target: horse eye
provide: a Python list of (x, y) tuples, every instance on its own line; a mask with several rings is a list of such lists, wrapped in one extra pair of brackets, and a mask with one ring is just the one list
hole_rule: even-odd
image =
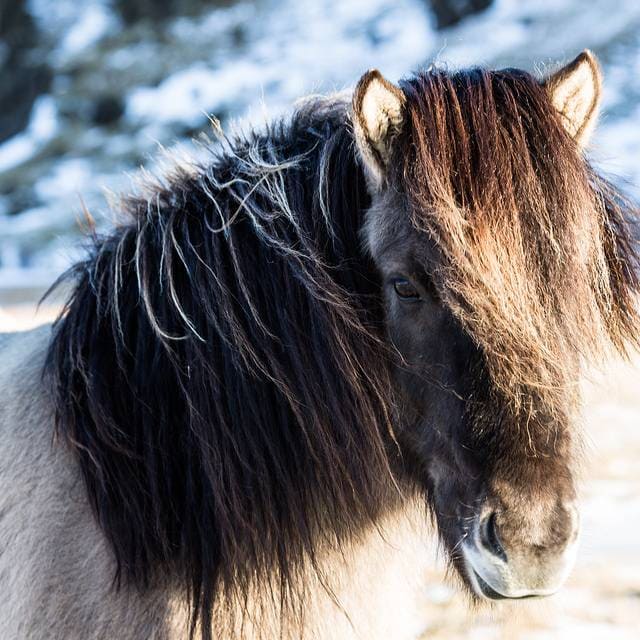
[(420, 298), (420, 294), (412, 283), (406, 279), (398, 278), (393, 283), (394, 289), (396, 293), (401, 299), (408, 300), (417, 300)]

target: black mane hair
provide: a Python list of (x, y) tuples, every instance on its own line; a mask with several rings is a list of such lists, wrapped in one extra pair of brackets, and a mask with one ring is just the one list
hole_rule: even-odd
[(192, 632), (207, 638), (223, 624), (216, 612), (221, 603), (246, 602), (254, 581), (266, 580), (279, 608), (296, 608), (296, 580), (309, 568), (317, 571), (319, 546), (337, 547), (377, 521), (393, 481), (388, 459), (392, 436), (389, 370), (382, 334), (380, 284), (357, 234), (370, 199), (357, 161), (345, 102), (315, 98), (297, 109), (293, 117), (266, 130), (216, 144), (209, 162), (175, 168), (169, 177), (147, 184), (142, 193), (122, 201), (120, 223), (110, 235), (94, 241), (89, 257), (66, 274), (74, 280), (73, 292), (53, 331), (45, 372), (53, 392), (57, 432), (77, 455), (95, 514), (116, 556), (118, 585), (123, 579), (144, 588), (169, 574), (189, 593)]

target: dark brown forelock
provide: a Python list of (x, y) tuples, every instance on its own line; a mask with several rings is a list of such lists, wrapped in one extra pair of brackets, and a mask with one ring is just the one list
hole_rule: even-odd
[(512, 408), (528, 412), (533, 398), (544, 401), (545, 411), (553, 410), (575, 380), (575, 360), (598, 357), (609, 343), (623, 351), (627, 340), (636, 341), (638, 320), (635, 297), (638, 290), (637, 255), (629, 224), (636, 213), (606, 181), (595, 174), (563, 127), (542, 83), (525, 72), (474, 70), (450, 74), (433, 69), (401, 83), (406, 99), (406, 124), (397, 144), (396, 170), (390, 178), (395, 188), (406, 195), (414, 228), (433, 237), (440, 253), (435, 277), (442, 283), (444, 299), (482, 350), (493, 384), (512, 401)]

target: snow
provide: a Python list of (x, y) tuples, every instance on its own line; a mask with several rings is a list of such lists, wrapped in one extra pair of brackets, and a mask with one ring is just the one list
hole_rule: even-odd
[(14, 136), (0, 146), (0, 171), (5, 171), (14, 167), (30, 159), (34, 154), (38, 146), (31, 136), (24, 134), (19, 134)]
[(87, 4), (83, 9), (78, 19), (67, 33), (59, 48), (59, 53), (65, 57), (71, 57), (87, 49), (96, 43), (110, 31), (114, 25), (114, 16), (103, 4)]
[(41, 200), (45, 202), (75, 194), (81, 194), (88, 186), (94, 178), (94, 175), (91, 164), (86, 160), (73, 158), (64, 160), (56, 164), (52, 172), (39, 180), (35, 187), (36, 193)]
[(434, 36), (425, 13), (424, 4), (418, 0), (399, 0), (391, 4), (386, 0), (355, 0), (351, 2), (328, 1), (311, 4), (288, 0), (284, 2), (273, 2), (262, 8), (259, 19), (247, 20), (247, 5), (214, 10), (207, 17), (190, 20), (183, 17), (174, 27), (173, 32), (197, 41), (216, 38), (222, 27), (244, 24), (252, 31), (246, 37), (253, 44), (242, 54), (231, 58), (224, 56), (177, 71), (158, 86), (138, 88), (129, 94), (127, 113), (135, 122), (183, 122), (190, 125), (204, 122), (203, 115), (233, 105), (240, 105), (234, 116), (251, 116), (250, 106), (262, 98), (271, 115), (279, 114), (299, 96), (320, 91), (331, 91), (349, 86), (369, 67), (375, 66), (394, 77), (402, 75), (425, 59), (434, 43)]
[(117, 21), (110, 8), (111, 0), (88, 0), (82, 3), (75, 0), (27, 0), (26, 5), (29, 12), (36, 22), (38, 28), (54, 37), (59, 43), (58, 49), (67, 53), (80, 52), (96, 42), (115, 26)]
[(626, 183), (626, 191), (632, 196), (640, 200), (640, 126), (640, 107), (628, 118), (622, 119), (616, 122), (606, 123), (597, 131), (598, 148), (594, 151), (598, 159), (598, 164), (604, 168), (607, 172), (617, 177), (620, 182)]
[(208, 15), (200, 16), (196, 19), (184, 17), (177, 18), (170, 28), (170, 33), (175, 37), (181, 40), (198, 41), (209, 43), (220, 38), (226, 38), (232, 29), (241, 27), (254, 18), (255, 6), (248, 2), (239, 2), (229, 7), (211, 11)]
[(214, 71), (200, 64), (178, 72), (168, 78), (156, 88), (139, 88), (130, 95), (128, 105), (128, 115), (134, 119), (152, 121), (163, 123), (179, 121), (195, 125), (203, 120), (203, 115), (212, 112), (224, 102), (228, 101), (230, 97), (229, 86), (235, 83), (234, 92), (249, 88), (256, 80), (259, 72), (252, 65), (240, 61), (225, 68)]
[(25, 131), (12, 137), (0, 145), (0, 172), (12, 169), (27, 161), (42, 148), (45, 143), (53, 137), (57, 128), (57, 111), (52, 96), (46, 95), (38, 98), (33, 105), (29, 125)]
[(28, 234), (45, 229), (49, 228), (51, 221), (46, 207), (36, 207), (23, 212), (18, 216), (12, 217), (4, 216), (0, 216), (0, 237), (4, 241), (11, 239), (22, 234)]
[(46, 31), (56, 31), (66, 28), (76, 20), (78, 15), (78, 4), (77, 0), (56, 0), (54, 3), (49, 0), (27, 0), (26, 5), (30, 14), (33, 16), (39, 28)]
[(31, 290), (35, 289), (42, 290), (46, 290), (51, 284), (55, 277), (52, 279), (52, 267), (32, 267), (26, 268), (9, 266), (0, 269), (0, 289), (5, 291), (16, 290)]
[[(605, 60), (605, 114), (591, 148), (593, 159), (619, 182), (628, 183), (631, 196), (640, 197), (640, 106), (630, 110), (626, 105), (640, 103), (640, 44), (628, 44), (640, 19), (640, 4), (635, 0), (619, 0), (613, 12), (609, 0), (540, 0), (532, 4), (515, 0), (495, 0), (490, 9), (445, 32), (434, 32), (426, 10), (427, 0), (324, 0), (312, 3), (295, 0), (242, 0), (206, 11), (202, 16), (174, 18), (161, 27), (168, 47), (175, 47), (177, 62), (158, 85), (132, 88), (126, 97), (125, 126), (95, 142), (85, 130), (79, 142), (87, 159), (65, 157), (45, 166), (32, 191), (48, 209), (42, 226), (65, 228), (56, 211), (61, 207), (69, 230), (79, 209), (78, 194), (95, 200), (100, 184), (115, 185), (115, 176), (130, 168), (113, 163), (105, 170), (95, 159), (130, 157), (132, 144), (146, 155), (153, 139), (165, 145), (185, 142), (173, 139), (182, 128), (206, 129), (206, 115), (229, 116), (256, 125), (285, 112), (296, 99), (309, 93), (328, 92), (350, 88), (365, 69), (376, 67), (393, 80), (432, 61), (452, 67), (474, 64), (525, 66), (547, 65), (571, 58), (584, 47), (608, 46)], [(157, 51), (147, 36), (132, 38), (109, 49), (107, 36), (117, 37), (119, 23), (110, 0), (90, 0), (79, 4), (74, 0), (26, 0), (33, 17), (55, 45), (52, 62), (57, 71), (99, 51), (107, 70), (129, 74)], [(43, 96), (35, 103), (27, 130), (0, 145), (0, 173), (10, 171), (34, 159), (58, 132), (59, 117), (53, 96)], [(27, 263), (47, 258), (49, 251), (45, 245), (26, 254)], [(0, 227), (19, 230), (27, 225), (18, 221), (24, 213)], [(71, 77), (57, 72), (56, 87), (60, 88)], [(608, 43), (621, 41), (621, 51), (612, 53)]]

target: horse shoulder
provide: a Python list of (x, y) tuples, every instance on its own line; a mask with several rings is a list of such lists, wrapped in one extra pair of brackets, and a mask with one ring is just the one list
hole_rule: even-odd
[(44, 326), (28, 332), (0, 335), (0, 592), (5, 595), (0, 601), (0, 638), (112, 638), (169, 638), (168, 599), (164, 589), (152, 590), (144, 594), (125, 586), (118, 590), (113, 587), (115, 565), (106, 541), (96, 523), (90, 508), (78, 466), (64, 444), (54, 439), (53, 411), (42, 377), (42, 367), (51, 332), (51, 326)]

